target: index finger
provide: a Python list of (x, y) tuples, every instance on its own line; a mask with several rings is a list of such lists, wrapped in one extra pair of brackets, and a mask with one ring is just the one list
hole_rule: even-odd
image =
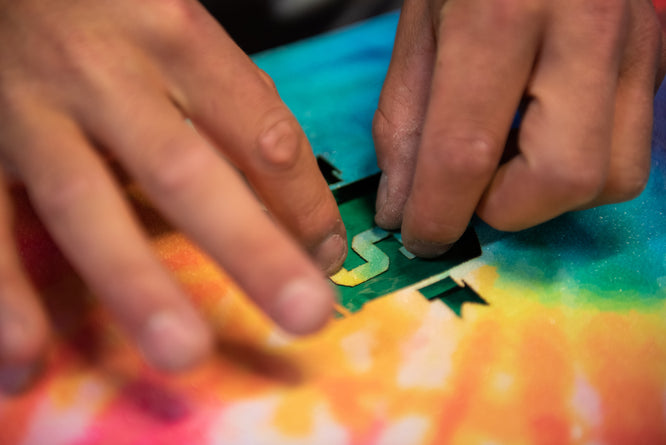
[[(438, 51), (427, 114), (411, 192), (406, 205), (403, 223), (403, 240), (410, 251), (422, 256), (430, 257), (439, 255), (461, 236), (497, 167), (512, 120), (526, 86), (538, 46), (541, 12), (525, 2), (512, 2), (456, 1), (447, 2), (442, 11), (438, 39)], [(506, 9), (507, 3), (514, 5)]]
[(345, 231), (335, 200), (318, 168), (315, 158), (305, 134), (293, 115), (280, 98), (270, 77), (258, 68), (233, 42), (226, 33), (211, 17), (201, 22), (194, 37), (189, 41), (191, 47), (185, 55), (187, 70), (174, 65), (170, 67), (168, 77), (177, 93), (179, 104), (201, 132), (205, 133), (217, 148), (242, 171), (267, 208), (282, 224), (310, 253), (324, 271), (333, 273), (341, 266), (347, 252)]

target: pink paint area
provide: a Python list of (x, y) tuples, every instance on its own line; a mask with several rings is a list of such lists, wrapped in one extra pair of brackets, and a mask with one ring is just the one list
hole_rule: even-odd
[(86, 432), (85, 437), (72, 445), (179, 445), (192, 443), (201, 444), (206, 443), (206, 436), (211, 428), (211, 422), (223, 411), (220, 402), (213, 406), (194, 399), (191, 395), (162, 381), (145, 377), (141, 377), (124, 386)]

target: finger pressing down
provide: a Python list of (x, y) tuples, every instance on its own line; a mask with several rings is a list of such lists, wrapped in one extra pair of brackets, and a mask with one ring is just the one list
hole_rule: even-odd
[[(124, 112), (128, 106), (127, 102), (110, 95), (102, 99), (106, 111), (94, 119), (88, 121), (89, 128), (102, 139), (105, 146), (114, 147), (119, 159), (139, 182), (152, 200), (169, 219), (188, 234), (230, 273), (253, 300), (282, 327), (293, 333), (309, 333), (322, 326), (331, 314), (334, 294), (323, 275), (289, 236), (269, 218), (238, 172), (190, 126), (184, 122), (182, 114), (165, 96), (145, 94), (145, 89), (138, 85), (144, 94), (131, 96), (136, 98), (129, 106), (131, 114)], [(119, 127), (125, 131), (115, 131)]]
[(382, 171), (377, 195), (375, 220), (379, 226), (388, 229), (399, 229), (402, 223), (404, 207), (410, 192), (426, 112), (436, 53), (435, 37), (428, 2), (417, 0), (407, 0), (402, 9), (398, 26), (392, 57), (373, 122), (373, 138), (375, 143), (378, 164)]
[(437, 40), (437, 54), (427, 112), (411, 191), (405, 207), (403, 225), (403, 241), (409, 250), (420, 256), (431, 257), (441, 254), (462, 235), (497, 168), (515, 111), (519, 104), (537, 51), (539, 31), (543, 20), (542, 11), (534, 7), (537, 2), (486, 2), (482, 0), (464, 1), (451, 0), (444, 5), (440, 18)]
[(347, 251), (345, 230), (333, 196), (319, 170), (306, 136), (291, 112), (281, 100), (271, 79), (254, 64), (213, 20), (202, 19), (185, 55), (186, 63), (169, 66), (167, 76), (176, 95), (176, 100), (196, 125), (198, 130), (205, 134), (217, 149), (241, 171), (272, 215), (307, 249), (323, 271), (330, 273), (336, 272), (343, 263)]
[[(24, 180), (33, 205), (54, 239), (84, 279), (136, 341), (144, 354), (152, 364), (167, 370), (179, 370), (193, 365), (209, 352), (211, 345), (211, 336), (205, 325), (180, 289), (155, 257), (105, 167), (78, 127), (69, 119), (35, 102), (24, 102), (20, 120), (13, 121), (11, 139), (21, 142), (21, 149), (12, 151), (11, 160)], [(55, 147), (51, 141), (58, 141)]]

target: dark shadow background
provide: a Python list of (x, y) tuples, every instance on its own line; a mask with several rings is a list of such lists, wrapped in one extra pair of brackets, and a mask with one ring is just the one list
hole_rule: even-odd
[(218, 20), (242, 49), (249, 54), (278, 46), (367, 18), (397, 8), (401, 5), (402, 0), (340, 0), (327, 3), (312, 10), (306, 15), (290, 20), (286, 20), (276, 17), (271, 8), (271, 0), (201, 0), (201, 2)]

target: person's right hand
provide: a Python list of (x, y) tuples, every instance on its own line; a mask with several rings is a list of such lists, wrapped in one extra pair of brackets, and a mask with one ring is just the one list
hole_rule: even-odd
[[(464, 233), (474, 213), (496, 230), (515, 231), (531, 228), (567, 212), (629, 200), (639, 195), (649, 179), (654, 95), (666, 72), (665, 38), (650, 0), (406, 0), (400, 16), (393, 55), (375, 116), (374, 131), (378, 163), (383, 172), (378, 191), (376, 223), (384, 229), (401, 229), (404, 246), (415, 255), (432, 258), (442, 254)], [(512, 145), (506, 145), (517, 108), (521, 108), (521, 121)]]
[[(211, 350), (211, 333), (177, 284), (156, 259), (103, 159), (109, 156), (118, 162), (138, 183), (163, 214), (222, 265), (256, 303), (286, 331), (306, 334), (322, 326), (331, 312), (334, 293), (321, 271), (334, 272), (346, 256), (346, 235), (336, 204), (318, 169), (303, 132), (266, 75), (254, 65), (202, 6), (193, 0), (145, 1), (0, 0), (0, 223), (0, 386), (15, 391), (29, 380), (47, 344), (48, 321), (33, 286), (26, 277), (13, 244), (8, 181), (23, 183), (41, 220), (74, 267), (140, 347), (149, 362), (165, 370), (180, 370), (194, 364)], [(299, 241), (319, 265), (319, 270), (295, 241)], [(183, 119), (190, 118), (199, 134)], [(270, 211), (268, 216), (256, 196)]]

